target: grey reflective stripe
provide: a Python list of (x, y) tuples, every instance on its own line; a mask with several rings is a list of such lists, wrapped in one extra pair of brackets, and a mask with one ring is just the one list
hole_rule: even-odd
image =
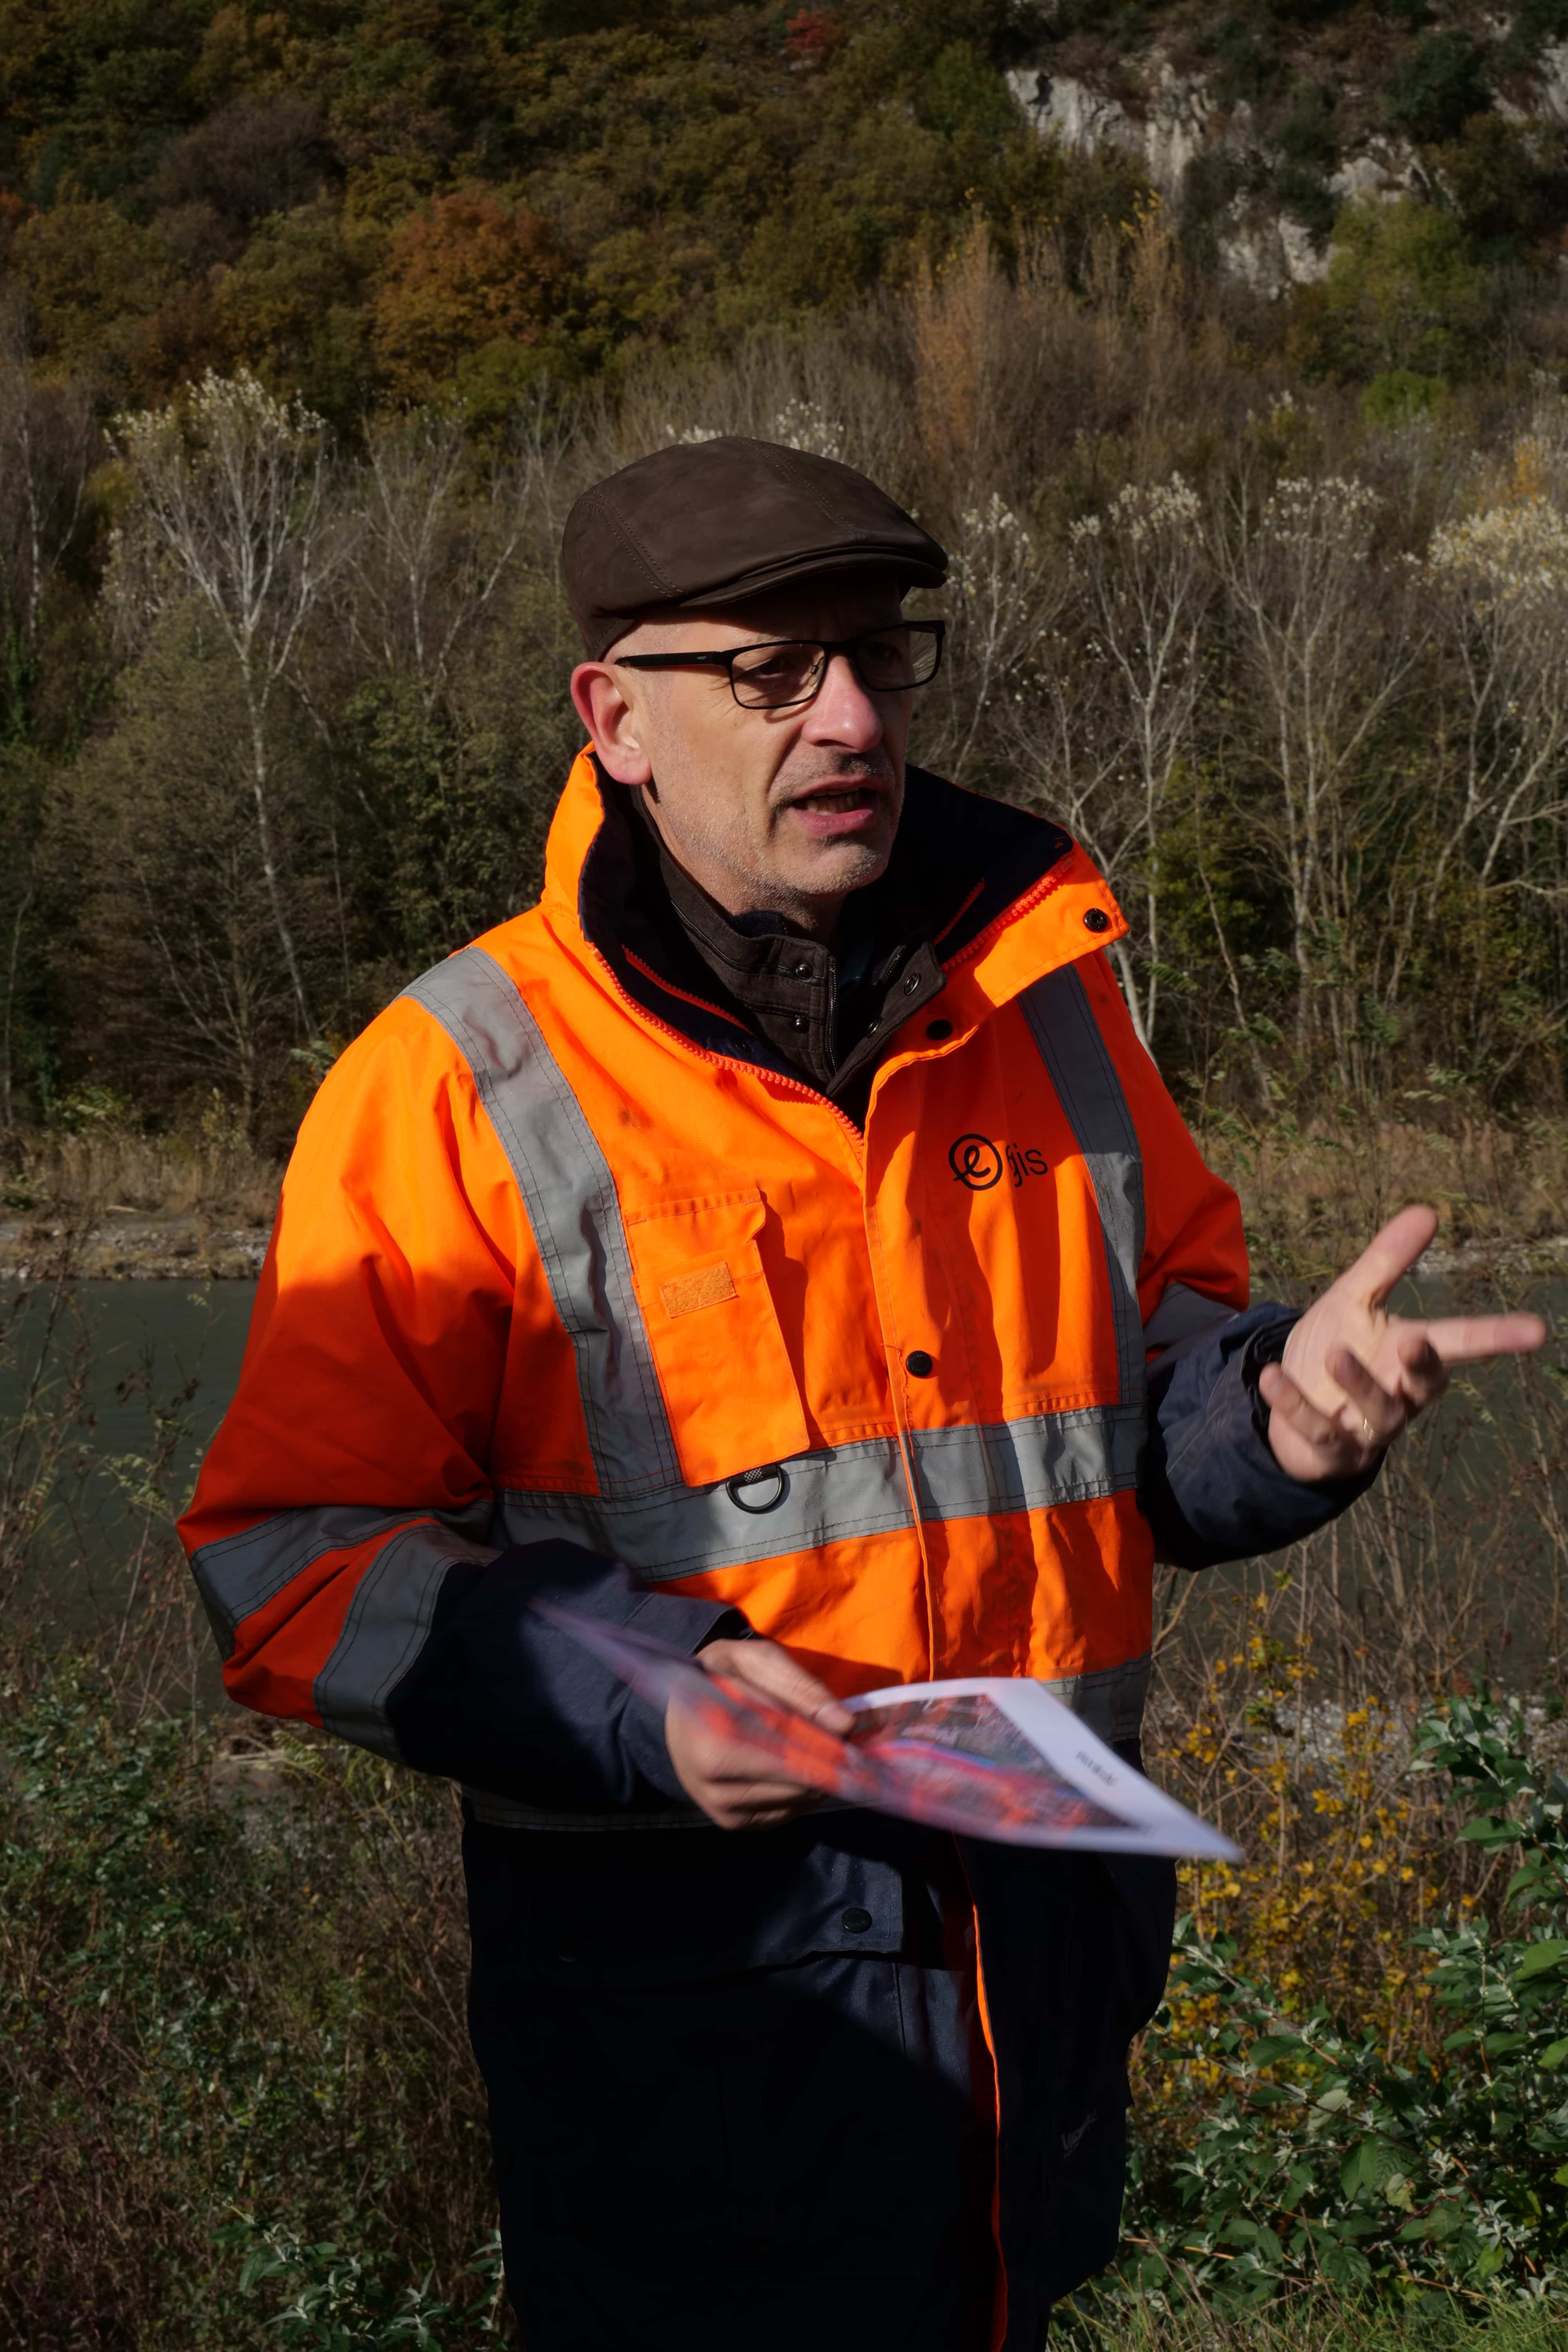
[[(912, 1521), (898, 1440), (889, 1436), (824, 1450), (785, 1461), (778, 1502), (766, 1512), (745, 1511), (734, 1499), (731, 1482), (633, 1501), (510, 1488), (498, 1496), (499, 1534), (513, 1544), (564, 1535), (620, 1560), (650, 1583), (814, 1549), (837, 1541), (907, 1531)], [(1012, 1422), (910, 1433), (923, 1517), (951, 1521), (1053, 1507), (1130, 1489), (1137, 1485), (1145, 1435), (1143, 1408), (1126, 1405), (1023, 1417)]]
[(430, 1630), (438, 1592), (449, 1568), (460, 1558), (486, 1563), (495, 1552), (448, 1535), (444, 1528), (427, 1524), (408, 1528), (387, 1542), (360, 1578), (338, 1641), (313, 1684), (313, 1701), (324, 1729), (398, 1762), (401, 1759), (386, 1709), (388, 1698), (415, 1660)]
[(1002, 1423), (910, 1433), (923, 1517), (946, 1520), (1061, 1506), (1131, 1488), (1139, 1478), (1146, 1432), (1143, 1408), (1135, 1404), (1042, 1414)]
[(462, 1054), (521, 1193), (558, 1315), (573, 1343), (588, 1437), (599, 1487), (609, 1497), (679, 1485), (678, 1457), (632, 1281), (629, 1252), (612, 1173), (579, 1104), (516, 985), (484, 950), (470, 947), (424, 975), (405, 992), (438, 1021)]
[[(420, 1515), (416, 1506), (393, 1510), (383, 1507), (338, 1506), (315, 1508), (293, 1508), (273, 1513), (239, 1534), (202, 1546), (191, 1558), (192, 1570), (224, 1659), (230, 1657), (238, 1623), (268, 1602), (314, 1560), (331, 1551), (352, 1548)], [(461, 1536), (482, 1537), (491, 1509), (487, 1497), (467, 1513), (442, 1520)]]
[(864, 1441), (794, 1458), (784, 1465), (779, 1502), (765, 1513), (744, 1511), (731, 1497), (730, 1482), (632, 1500), (510, 1488), (498, 1496), (500, 1528), (508, 1542), (521, 1543), (563, 1534), (624, 1563), (652, 1582), (813, 1549), (837, 1539), (907, 1529), (911, 1524), (908, 1493), (896, 1441)]
[(1142, 1402), (1145, 1392), (1144, 1347), (1137, 1290), (1143, 1250), (1145, 1223), (1142, 1159), (1136, 1129), (1119, 1078), (1077, 967), (1068, 965), (1040, 979), (1022, 993), (1021, 1005), (1091, 1178), (1103, 1227), (1117, 1349), (1120, 1401), (1125, 1405)]
[(1110, 1743), (1138, 1738), (1152, 1673), (1152, 1654), (1148, 1654), (1110, 1668), (1053, 1680), (1042, 1680), (1041, 1686), (1067, 1706), (1099, 1737)]
[(1142, 1330), (1145, 1349), (1166, 1348), (1234, 1319), (1237, 1311), (1195, 1291), (1179, 1281), (1171, 1281)]

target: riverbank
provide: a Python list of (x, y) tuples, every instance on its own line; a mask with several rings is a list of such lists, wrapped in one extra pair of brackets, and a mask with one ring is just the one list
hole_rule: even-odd
[(216, 1097), (188, 1131), (152, 1135), (114, 1118), (65, 1130), (16, 1130), (5, 1140), (0, 1166), (0, 1281), (38, 1281), (68, 1268), (74, 1279), (99, 1280), (255, 1279), (266, 1255), (282, 1169), (278, 1161), (254, 1149)]
[[(1568, 1119), (1535, 1118), (1516, 1124), (1453, 1116), (1435, 1101), (1432, 1118), (1352, 1114), (1300, 1124), (1287, 1117), (1266, 1126), (1225, 1119), (1198, 1131), (1204, 1157), (1239, 1193), (1258, 1290), (1283, 1296), (1317, 1286), (1348, 1264), (1385, 1218), (1413, 1199), (1434, 1202), (1443, 1222), (1422, 1271), (1441, 1279), (1467, 1276), (1514, 1285), (1568, 1266)], [(213, 1132), (191, 1138), (117, 1131), (14, 1137), (0, 1189), (0, 1280), (39, 1280), (64, 1262), (88, 1280), (254, 1279), (265, 1257), (282, 1168), (230, 1132)]]
[(126, 1209), (87, 1224), (68, 1220), (15, 1219), (0, 1222), (0, 1282), (26, 1283), (50, 1278), (66, 1265), (73, 1279), (154, 1281), (255, 1279), (265, 1257), (270, 1228), (218, 1223), (199, 1213), (148, 1215)]

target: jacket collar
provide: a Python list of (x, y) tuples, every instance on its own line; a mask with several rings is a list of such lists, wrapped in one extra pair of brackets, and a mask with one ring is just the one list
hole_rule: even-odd
[[(942, 1008), (960, 1032), (1045, 973), (1123, 935), (1127, 927), (1097, 869), (1059, 825), (1004, 803), (967, 792), (918, 768), (909, 768), (899, 840), (900, 887), (917, 904), (937, 911), (930, 936), (947, 979)], [(745, 1013), (689, 942), (659, 877), (657, 847), (600, 769), (590, 746), (575, 761), (548, 835), (543, 907), (552, 922), (575, 933), (608, 967), (621, 991), (639, 1008), (704, 1051), (776, 1071), (800, 1084), (799, 1075), (752, 1026)]]

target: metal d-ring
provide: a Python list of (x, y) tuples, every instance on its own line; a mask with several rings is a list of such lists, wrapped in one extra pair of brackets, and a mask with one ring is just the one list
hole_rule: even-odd
[[(752, 1469), (729, 1480), (725, 1490), (735, 1507), (749, 1515), (759, 1516), (770, 1512), (781, 1504), (787, 1491), (788, 1479), (781, 1465), (773, 1464)], [(756, 1499), (749, 1499), (747, 1490), (762, 1489)]]

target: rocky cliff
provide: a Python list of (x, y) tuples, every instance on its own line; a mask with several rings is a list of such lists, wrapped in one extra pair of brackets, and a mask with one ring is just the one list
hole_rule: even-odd
[(1529, 0), (1510, 16), (1426, 7), (1424, 0), (1276, 1), (1221, 14), (1184, 5), (1121, 8), (1058, 0), (1033, 60), (1007, 75), (1016, 98), (1041, 135), (1078, 152), (1110, 146), (1131, 156), (1222, 267), (1268, 294), (1322, 277), (1335, 219), (1347, 203), (1409, 198), (1487, 215), (1480, 226), (1537, 247), (1561, 247), (1568, 223), (1568, 0)]

